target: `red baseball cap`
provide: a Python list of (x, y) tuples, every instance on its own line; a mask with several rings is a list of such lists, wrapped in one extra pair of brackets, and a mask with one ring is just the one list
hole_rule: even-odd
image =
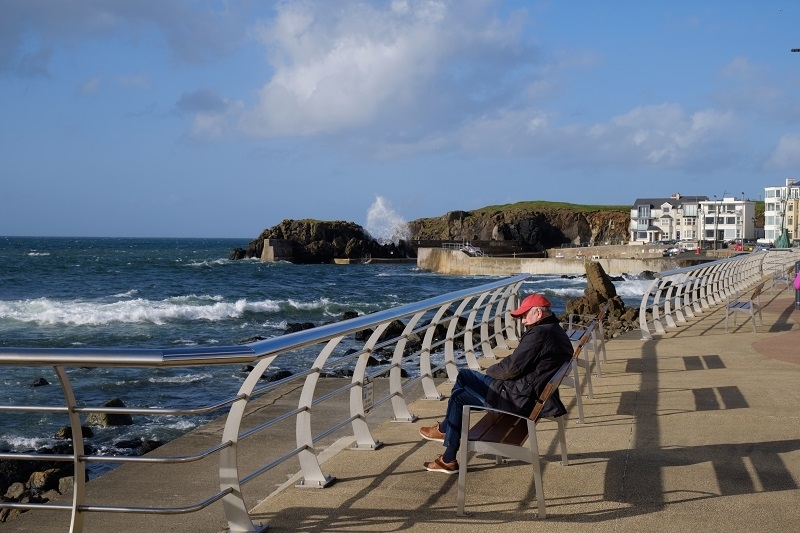
[(547, 298), (540, 294), (531, 294), (524, 299), (518, 308), (510, 313), (513, 318), (518, 318), (526, 314), (532, 307), (544, 307), (548, 308), (551, 307), (551, 303)]

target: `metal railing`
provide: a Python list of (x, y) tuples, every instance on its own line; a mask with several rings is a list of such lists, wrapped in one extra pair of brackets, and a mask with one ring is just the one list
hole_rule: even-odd
[[(493, 358), (492, 347), (507, 348), (506, 340), (518, 338), (517, 326), (509, 313), (518, 304), (518, 290), (528, 273), (363, 316), (244, 345), (169, 349), (0, 348), (0, 366), (53, 366), (65, 398), (62, 406), (0, 405), (0, 412), (48, 412), (68, 415), (73, 439), (72, 454), (0, 453), (0, 460), (65, 461), (74, 463), (73, 504), (0, 502), (0, 508), (71, 511), (70, 532), (83, 532), (84, 515), (90, 512), (164, 514), (192, 513), (221, 500), (230, 531), (258, 532), (247, 510), (241, 487), (283, 462), (298, 456), (304, 486), (325, 487), (333, 480), (322, 473), (313, 443), (351, 424), (356, 449), (375, 450), (382, 444), (374, 440), (366, 421), (366, 412), (390, 400), (395, 420), (410, 422), (416, 419), (409, 412), (404, 393), (412, 385), (421, 384), (425, 398), (440, 399), (433, 376), (443, 366), (451, 382), (458, 376), (454, 342), (463, 336), (463, 350), (467, 366), (478, 368), (476, 353)], [(68, 369), (81, 366), (151, 368), (241, 364), (254, 364), (235, 394), (213, 405), (189, 406), (180, 409), (86, 406), (77, 400)], [(221, 443), (190, 456), (104, 456), (88, 453), (82, 434), (80, 415), (92, 413), (181, 415), (186, 416), (206, 413), (228, 408)], [(219, 491), (183, 507), (166, 508), (98, 505), (87, 501), (86, 463), (96, 462), (126, 463), (175, 464), (198, 461), (218, 455)], [(248, 474), (239, 472), (237, 453), (240, 442), (294, 416), (297, 448), (276, 458), (263, 458), (263, 464)], [(241, 432), (241, 424), (247, 403), (293, 381), (302, 385), (298, 407)], [(320, 343), (324, 344), (310, 368), (288, 378), (257, 387), (263, 374), (278, 358)], [(349, 391), (349, 416), (341, 420), (315, 420), (315, 425), (334, 423), (331, 427), (313, 436), (311, 420), (319, 403)], [(350, 384), (316, 399), (316, 383), (323, 372), (349, 364), (354, 365)], [(333, 359), (334, 350), (346, 336), (372, 329), (362, 349)], [(394, 347), (389, 367), (367, 374), (368, 360), (373, 352)], [(389, 372), (389, 393), (381, 398), (371, 400), (371, 380)], [(383, 339), (388, 326), (398, 320), (407, 320), (400, 336)], [(402, 364), (418, 367), (418, 377), (402, 378)], [(433, 367), (431, 353), (444, 352), (441, 365)], [(407, 349), (411, 338), (422, 338), (418, 351)], [(71, 379), (81, 379), (78, 372)], [(479, 339), (477, 346), (473, 334)]]
[(652, 333), (665, 334), (667, 328), (677, 328), (679, 324), (687, 322), (687, 317), (691, 318), (713, 308), (772, 274), (787, 268), (800, 258), (800, 249), (772, 249), (733, 257), (695, 266), (658, 273), (644, 294), (640, 303), (639, 318), (640, 329), (644, 340), (652, 340)]

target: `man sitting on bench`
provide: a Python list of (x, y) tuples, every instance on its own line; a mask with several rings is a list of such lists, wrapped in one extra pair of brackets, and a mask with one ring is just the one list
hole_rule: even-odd
[[(469, 369), (460, 369), (449, 399), (444, 420), (432, 426), (420, 428), (420, 434), (423, 438), (444, 443), (445, 452), (432, 461), (423, 463), (428, 471), (456, 474), (459, 469), (456, 458), (461, 433), (462, 409), (464, 405), (488, 406), (527, 416), (531, 413), (533, 406), (554, 373), (574, 355), (570, 339), (551, 310), (551, 302), (541, 294), (532, 294), (525, 298), (518, 309), (510, 313), (513, 318), (521, 318), (526, 329), (513, 353), (487, 369), (485, 374)], [(541, 417), (557, 417), (565, 414), (566, 410), (556, 390), (542, 408)]]

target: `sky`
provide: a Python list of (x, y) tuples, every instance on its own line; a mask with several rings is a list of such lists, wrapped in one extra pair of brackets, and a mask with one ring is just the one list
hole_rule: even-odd
[(413, 220), (496, 205), (535, 200), (601, 205), (632, 205), (637, 198), (697, 195), (761, 199), (766, 186), (782, 185), (800, 169), (800, 52), (800, 3), (783, 1), (615, 1), (389, 0), (373, 1), (139, 0), (0, 0), (0, 236), (206, 237), (252, 238), (285, 219), (345, 220), (367, 227), (367, 219)]

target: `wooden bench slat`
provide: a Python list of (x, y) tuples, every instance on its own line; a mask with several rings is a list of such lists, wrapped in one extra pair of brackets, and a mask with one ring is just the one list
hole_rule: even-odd
[(469, 440), (475, 440), (516, 445), (518, 446), (525, 442), (528, 437), (527, 423), (521, 418), (500, 413), (495, 413), (489, 412), (471, 427), (469, 433)]

